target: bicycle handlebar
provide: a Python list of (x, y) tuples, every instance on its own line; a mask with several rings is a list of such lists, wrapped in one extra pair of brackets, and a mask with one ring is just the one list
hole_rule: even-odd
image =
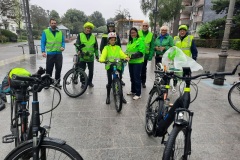
[(201, 74), (194, 76), (186, 77), (182, 77), (175, 74), (174, 75), (174, 71), (172, 72), (166, 73), (168, 72), (160, 71), (153, 71), (156, 73), (162, 74), (167, 73), (165, 74), (169, 77), (174, 77), (184, 80), (191, 80), (196, 79), (200, 77), (213, 78), (216, 76), (232, 75), (234, 75), (236, 73), (237, 69), (240, 64), (240, 62), (233, 70), (232, 72), (223, 72), (207, 73)]

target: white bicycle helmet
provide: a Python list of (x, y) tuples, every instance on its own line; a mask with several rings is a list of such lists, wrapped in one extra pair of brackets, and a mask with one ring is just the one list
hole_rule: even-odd
[(115, 32), (111, 32), (109, 33), (108, 34), (108, 39), (111, 38), (116, 38), (117, 36)]

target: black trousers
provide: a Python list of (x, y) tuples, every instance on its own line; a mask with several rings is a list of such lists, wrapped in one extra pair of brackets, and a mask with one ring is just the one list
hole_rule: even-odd
[(148, 60), (144, 60), (144, 62), (142, 64), (141, 76), (141, 80), (142, 84), (145, 84), (146, 82), (147, 74), (146, 76), (147, 72), (147, 66)]
[(60, 80), (61, 76), (61, 72), (62, 68), (63, 58), (62, 54), (58, 54), (48, 55), (47, 53), (46, 66), (46, 73), (49, 74), (52, 78), (53, 69), (55, 65), (55, 78), (56, 80)]
[(89, 71), (88, 76), (88, 84), (91, 84), (92, 82), (93, 76), (94, 66), (94, 62), (89, 62), (81, 61), (78, 63), (78, 67), (79, 67), (85, 71), (87, 66)]

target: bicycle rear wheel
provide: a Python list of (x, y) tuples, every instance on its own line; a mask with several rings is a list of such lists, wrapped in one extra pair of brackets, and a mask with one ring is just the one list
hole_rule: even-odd
[(156, 133), (156, 128), (157, 116), (159, 112), (158, 112), (160, 104), (160, 101), (156, 100), (156, 98), (160, 96), (160, 94), (155, 86), (150, 93), (147, 104), (146, 108), (146, 112), (145, 127), (146, 132), (148, 135), (152, 135)]
[(74, 69), (69, 70), (65, 75), (63, 79), (63, 88), (65, 93), (70, 97), (75, 98), (80, 96), (86, 91), (88, 83), (88, 79), (86, 74), (82, 69), (78, 69), (72, 68)]
[(228, 93), (228, 99), (229, 103), (233, 109), (239, 113), (240, 113), (240, 82), (239, 82), (235, 84), (230, 88), (230, 89)]
[(184, 154), (185, 149), (186, 145), (186, 130), (185, 126), (175, 126), (170, 134), (170, 135), (166, 144), (165, 147), (162, 160), (187, 160), (189, 156), (185, 155)]
[[(39, 159), (42, 160), (56, 160), (54, 159), (61, 160), (83, 160), (83, 159), (79, 154), (78, 152), (68, 145), (67, 144), (63, 144), (57, 143), (53, 141), (43, 141), (41, 144), (39, 151)], [(23, 144), (17, 148), (16, 148), (4, 159), (7, 160), (20, 160), (18, 159), (25, 160), (31, 160), (33, 159), (32, 154), (33, 145), (32, 142), (23, 143)]]
[(122, 110), (122, 102), (123, 96), (121, 82), (119, 78), (115, 78), (117, 79), (113, 79), (113, 86), (112, 84), (113, 91), (114, 101), (115, 107), (118, 113), (119, 112)]

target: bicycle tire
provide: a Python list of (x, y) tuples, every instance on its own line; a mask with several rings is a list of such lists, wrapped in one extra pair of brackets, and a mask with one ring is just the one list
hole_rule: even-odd
[[(85, 72), (81, 69), (77, 69), (73, 68), (74, 69), (70, 69), (64, 76), (63, 81), (63, 88), (65, 93), (70, 97), (75, 98), (80, 96), (86, 91), (88, 84), (88, 78)], [(71, 93), (74, 92), (76, 93)]]
[(122, 110), (123, 96), (122, 87), (121, 82), (119, 78), (115, 78), (114, 80), (113, 78), (113, 82), (112, 84), (114, 100), (115, 107), (117, 112), (120, 112)]
[[(147, 104), (146, 109), (145, 125), (145, 129), (146, 133), (150, 136), (155, 134), (156, 132), (156, 127), (158, 111), (160, 109), (158, 109), (160, 105), (160, 101), (155, 101), (155, 102), (153, 105), (152, 102), (155, 98), (154, 97), (155, 94), (157, 98), (160, 94), (157, 88), (155, 86), (150, 93)], [(151, 106), (149, 105), (152, 104)]]
[(11, 126), (12, 124), (11, 128), (12, 134), (13, 134), (15, 138), (14, 139), (15, 147), (19, 146), (20, 142), (20, 136), (19, 134), (21, 130), (21, 128), (19, 128), (19, 121), (20, 119), (18, 115), (18, 105), (15, 99), (15, 97), (14, 99), (11, 95), (12, 99), (11, 97), (11, 122), (12, 122)]
[[(183, 158), (184, 154), (184, 152), (186, 145), (186, 127), (184, 126), (179, 126), (175, 125), (172, 131), (173, 132), (171, 132), (167, 142), (166, 143), (164, 151), (162, 160), (168, 160), (172, 159), (177, 160), (185, 160), (188, 158)], [(183, 137), (182, 141), (184, 146), (182, 147), (184, 148), (175, 147), (177, 146), (176, 144), (177, 142), (175, 141), (179, 139), (176, 138), (180, 135), (181, 131), (183, 133)], [(176, 150), (178, 149), (182, 149), (182, 153), (179, 158), (174, 156), (178, 156), (176, 154)]]
[(229, 103), (234, 110), (239, 113), (240, 113), (240, 82), (238, 82), (234, 84), (230, 89), (228, 93), (228, 99)]
[[(64, 160), (67, 160), (67, 158), (73, 160), (83, 160), (83, 159), (77, 151), (70, 146), (65, 143), (60, 143), (53, 141), (44, 141), (44, 139), (40, 146), (39, 152), (39, 159), (44, 160), (54, 160), (53, 157), (55, 158), (55, 157), (59, 160), (61, 160), (61, 158), (64, 158)], [(32, 156), (33, 142), (31, 141), (27, 141), (9, 153), (5, 159), (6, 160), (16, 160), (20, 159), (24, 160), (28, 160), (33, 157)], [(54, 152), (51, 152), (51, 150), (54, 150)]]

